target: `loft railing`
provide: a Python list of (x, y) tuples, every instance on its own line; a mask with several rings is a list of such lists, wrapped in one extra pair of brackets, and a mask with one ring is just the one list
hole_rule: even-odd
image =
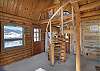
[[(51, 27), (52, 27), (52, 22), (51, 22), (57, 14), (58, 15), (59, 14), (59, 16), (61, 17), (61, 35), (64, 35), (64, 30), (63, 27), (64, 27), (64, 12), (63, 12), (64, 10), (63, 9), (65, 6), (67, 6), (70, 2), (68, 2), (64, 4), (61, 7), (59, 7), (59, 9), (55, 13), (53, 13), (53, 15), (49, 18), (48, 23), (46, 28), (46, 34), (48, 32), (48, 26), (50, 31), (49, 31), (51, 35), (50, 35), (50, 40), (49, 43), (51, 44), (49, 46), (50, 46), (50, 50), (52, 54), (51, 54), (51, 64), (54, 65), (54, 47), (52, 47), (52, 28)], [(72, 6), (72, 19), (70, 21), (72, 21), (72, 23), (74, 24), (74, 11)], [(69, 22), (68, 20), (67, 23)], [(60, 13), (60, 14), (59, 13)]]

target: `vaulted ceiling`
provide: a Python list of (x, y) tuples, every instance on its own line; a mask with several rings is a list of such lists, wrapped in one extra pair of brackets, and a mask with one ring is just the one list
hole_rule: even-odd
[(12, 14), (13, 15), (22, 17), (30, 19), (34, 21), (35, 19), (36, 21), (39, 16), (40, 14), (40, 11), (44, 9), (45, 8), (49, 7), (51, 4), (52, 6), (53, 0), (0, 0), (0, 11), (5, 13)]
[[(66, 3), (65, 2), (70, 0), (0, 0), (0, 12), (6, 13), (9, 14), (16, 16), (17, 16), (29, 19), (36, 22), (38, 19), (40, 15), (40, 12), (47, 8), (52, 6), (56, 4), (62, 3)], [(79, 7), (81, 7), (89, 3), (92, 3), (98, 0), (79, 0), (78, 5), (79, 3)], [(100, 10), (100, 5), (98, 8), (91, 9), (89, 10), (83, 11), (80, 13), (89, 12), (90, 12), (94, 10)], [(71, 11), (71, 5), (68, 5), (66, 9), (69, 11)]]

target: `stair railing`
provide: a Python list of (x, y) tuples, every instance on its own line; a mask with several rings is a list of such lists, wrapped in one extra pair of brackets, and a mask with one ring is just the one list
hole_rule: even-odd
[(51, 59), (51, 64), (54, 65), (54, 47), (52, 47), (52, 33), (51, 35), (52, 30), (51, 26), (52, 22), (50, 21), (59, 13), (57, 12), (61, 12), (61, 29), (62, 35), (64, 35), (63, 26), (64, 22), (63, 17), (63, 7), (64, 7), (70, 3), (70, 1), (66, 3), (61, 6), (51, 17), (48, 21), (48, 23), (46, 29), (46, 33), (48, 33), (48, 28), (49, 26), (50, 34), (50, 47)]

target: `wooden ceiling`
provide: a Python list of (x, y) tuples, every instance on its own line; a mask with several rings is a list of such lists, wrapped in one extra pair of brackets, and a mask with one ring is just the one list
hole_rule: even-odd
[[(43, 12), (43, 10), (58, 4), (58, 6), (60, 2), (61, 4), (66, 2), (70, 0), (0, 0), (0, 12), (7, 13), (5, 14), (10, 14), (16, 16), (28, 19), (36, 22), (37, 20), (38, 22), (38, 19), (41, 13), (42, 10)], [(78, 1), (79, 7), (83, 9), (82, 7), (90, 3), (94, 3), (95, 1), (99, 1), (97, 0), (78, 0), (79, 2)], [(100, 10), (100, 5), (99, 7), (86, 10), (82, 11), (81, 10), (81, 14), (82, 14), (93, 11)], [(66, 7), (66, 11), (67, 9), (70, 13), (71, 9), (71, 5), (69, 5)]]
[(46, 8), (51, 5), (53, 1), (51, 0), (0, 0), (0, 12), (4, 12), (5, 13), (10, 14), (21, 17), (33, 20), (33, 21), (37, 20), (38, 16), (39, 18), (40, 12), (40, 11), (44, 9), (45, 8)]

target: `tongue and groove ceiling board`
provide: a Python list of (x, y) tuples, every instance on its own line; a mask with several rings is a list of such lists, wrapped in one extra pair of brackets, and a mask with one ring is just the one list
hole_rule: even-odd
[(33, 21), (38, 19), (39, 15), (40, 15), (40, 11), (41, 11), (51, 5), (53, 2), (52, 0), (0, 0), (0, 12), (5, 12), (3, 13), (11, 14), (17, 16), (22, 17), (33, 20)]
[[(44, 9), (46, 9), (55, 5), (60, 5), (68, 1), (70, 0), (0, 0), (0, 12), (1, 12), (9, 14), (20, 17), (28, 19), (34, 21), (32, 22), (37, 22), (41, 13)], [(100, 0), (82, 0), (78, 1), (78, 3), (80, 8), (84, 7), (85, 8), (84, 6), (90, 4), (92, 5), (92, 3), (95, 3), (95, 6), (97, 4), (96, 1), (100, 2), (98, 1)], [(100, 10), (100, 6), (96, 7), (97, 8), (93, 7), (95, 8), (85, 10), (80, 12), (82, 14), (94, 11)], [(71, 5), (70, 4), (63, 10), (71, 12)], [(60, 2), (61, 4), (59, 4)]]

